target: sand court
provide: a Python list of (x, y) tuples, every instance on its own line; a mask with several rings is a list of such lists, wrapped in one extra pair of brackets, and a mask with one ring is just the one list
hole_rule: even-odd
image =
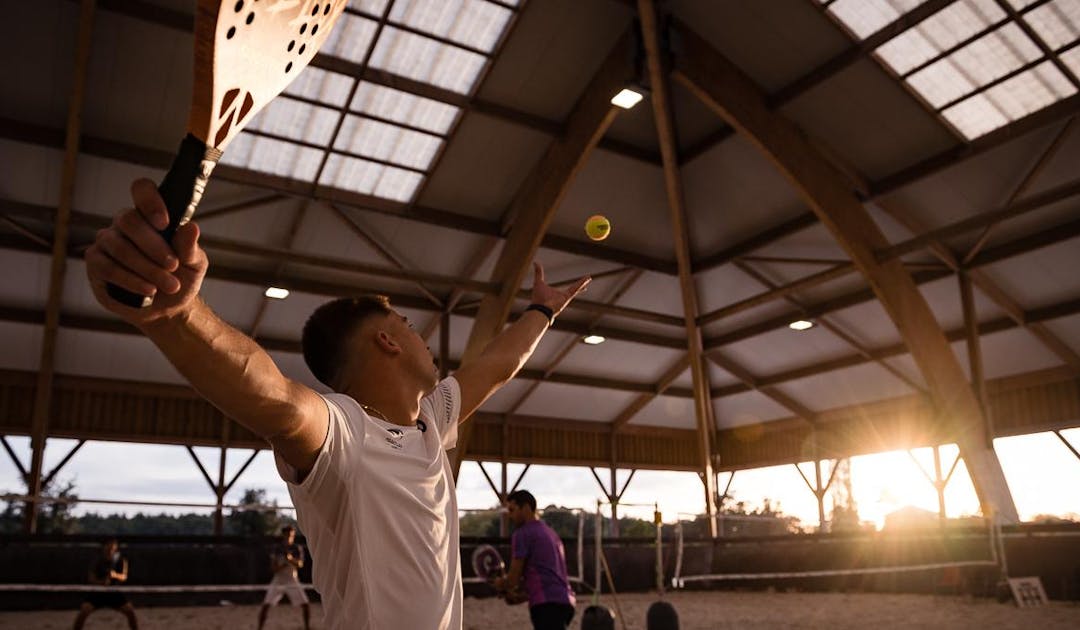
[[(666, 597), (678, 610), (681, 630), (748, 629), (854, 629), (873, 628), (880, 630), (910, 628), (1071, 630), (1080, 626), (1080, 604), (1053, 601), (1046, 607), (1022, 609), (988, 599), (904, 594), (836, 593), (782, 593), (718, 591), (673, 593)], [(217, 607), (139, 608), (140, 628), (180, 630), (234, 630), (255, 626), (258, 606), (221, 606)], [(465, 598), (465, 630), (482, 630), (529, 627), (525, 606), (508, 606), (496, 598)], [(0, 612), (0, 630), (58, 630), (70, 628), (75, 611)], [(626, 630), (645, 630), (646, 609), (658, 598), (652, 593), (619, 594), (619, 602), (626, 617)], [(301, 627), (299, 613), (283, 607), (272, 612), (266, 626), (267, 630), (283, 630)], [(122, 615), (105, 610), (90, 617), (85, 630), (103, 630), (126, 627)], [(312, 606), (312, 628), (323, 628), (321, 606)], [(572, 628), (580, 627), (581, 614), (591, 601), (587, 596), (580, 601)], [(613, 608), (615, 603), (606, 596), (600, 602)]]

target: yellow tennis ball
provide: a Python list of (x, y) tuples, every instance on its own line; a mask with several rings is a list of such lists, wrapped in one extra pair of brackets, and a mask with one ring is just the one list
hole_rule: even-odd
[(602, 215), (594, 215), (589, 217), (585, 224), (585, 231), (589, 238), (594, 241), (601, 241), (605, 239), (610, 235), (611, 229), (611, 224), (609, 220)]

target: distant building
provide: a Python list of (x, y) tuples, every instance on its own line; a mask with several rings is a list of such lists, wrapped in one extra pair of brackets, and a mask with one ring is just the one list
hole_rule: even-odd
[(911, 506), (905, 506), (897, 510), (886, 515), (883, 530), (913, 529), (924, 528), (938, 526), (940, 522), (938, 513)]

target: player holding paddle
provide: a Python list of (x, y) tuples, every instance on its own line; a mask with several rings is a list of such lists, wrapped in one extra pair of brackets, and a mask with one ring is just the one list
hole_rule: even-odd
[[(152, 181), (139, 180), (131, 188), (136, 208), (122, 212), (85, 253), (89, 279), (98, 302), (147, 335), (194, 388), (223, 412), (268, 441), (297, 508), (300, 528), (306, 534), (313, 560), (315, 586), (320, 592), (329, 629), (461, 628), (462, 600), (457, 505), (451, 466), (445, 451), (456, 445), (457, 426), (522, 367), (553, 320), (588, 283), (587, 277), (564, 291), (546, 285), (542, 266), (536, 264), (530, 307), (473, 361), (439, 383), (431, 351), (406, 319), (380, 297), (336, 299), (317, 309), (303, 328), (302, 343), (305, 359), (313, 374), (336, 393), (322, 395), (282, 375), (268, 354), (252, 340), (222, 320), (197, 296), (208, 265), (194, 222), (179, 228), (171, 247), (156, 233), (167, 221), (165, 206)], [(132, 309), (111, 298), (104, 287), (108, 281), (130, 291), (156, 294), (151, 306)]]
[(534, 496), (526, 490), (517, 490), (508, 496), (506, 502), (509, 518), (515, 527), (511, 539), (512, 557), (509, 573), (505, 576), (494, 580), (495, 588), (510, 593), (524, 588), (529, 606), (529, 611), (534, 630), (565, 630), (569, 625), (575, 613), (576, 598), (568, 578), (564, 546), (557, 533), (548, 525), (540, 519), (536, 511), (537, 504)]

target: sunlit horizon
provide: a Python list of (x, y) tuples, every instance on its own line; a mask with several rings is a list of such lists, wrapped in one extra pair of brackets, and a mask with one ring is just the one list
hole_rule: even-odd
[[(85, 499), (101, 499), (213, 504), (213, 494), (184, 447), (110, 442), (88, 442), (57, 475), (60, 481), (74, 480), (77, 495)], [(1080, 521), (1080, 494), (1060, 479), (1080, 475), (1080, 461), (1051, 432), (996, 439), (994, 444), (1022, 522), (1044, 515)], [(851, 488), (861, 522), (880, 530), (888, 514), (910, 506), (937, 515), (938, 496), (927, 476), (934, 477), (932, 448), (924, 448), (851, 457)], [(766, 506), (796, 519), (804, 532), (818, 530), (817, 501), (793, 464), (738, 471), (731, 482), (727, 507), (740, 503), (750, 512)], [(618, 514), (652, 521), (653, 505), (658, 503), (666, 523), (704, 512), (704, 488), (694, 472), (638, 470), (626, 487)], [(593, 512), (604, 497), (592, 473), (585, 467), (532, 465), (517, 486), (532, 491), (541, 506), (554, 505)], [(278, 480), (269, 451), (260, 453), (225, 497), (225, 504), (237, 504), (246, 488), (265, 488), (267, 499), (283, 506), (292, 504), (284, 483)], [(960, 460), (945, 490), (946, 516), (953, 518), (981, 515), (979, 505), (964, 462)], [(497, 498), (475, 462), (464, 464), (458, 482), (459, 507), (463, 510), (495, 508)], [(147, 514), (210, 513), (212, 508), (137, 506), (79, 503), (74, 514)], [(0, 492), (15, 494), (26, 492), (16, 468), (6, 455), (0, 464)], [(50, 471), (76, 442), (72, 439), (49, 439), (44, 469)], [(227, 459), (226, 480), (230, 480), (252, 451), (232, 448)], [(207, 471), (217, 473), (219, 448), (194, 447)], [(942, 474), (947, 475), (959, 449), (954, 445), (940, 446)], [(29, 439), (9, 436), (8, 441), (25, 464), (29, 459)], [(1080, 448), (1080, 427), (1060, 432), (1076, 448)], [(522, 464), (509, 464), (507, 478), (512, 486), (526, 466)], [(499, 464), (488, 462), (487, 473), (497, 483), (501, 476)], [(617, 486), (621, 491), (630, 475), (629, 468), (617, 471)], [(813, 462), (801, 463), (806, 478), (814, 482)], [(826, 519), (830, 518), (834, 501), (830, 492), (825, 499)], [(831, 472), (832, 461), (822, 461), (822, 477), (827, 480)], [(596, 469), (606, 486), (610, 483), (610, 469)], [(718, 491), (724, 491), (730, 473), (720, 473)], [(137, 479), (128, 473), (139, 470)]]

